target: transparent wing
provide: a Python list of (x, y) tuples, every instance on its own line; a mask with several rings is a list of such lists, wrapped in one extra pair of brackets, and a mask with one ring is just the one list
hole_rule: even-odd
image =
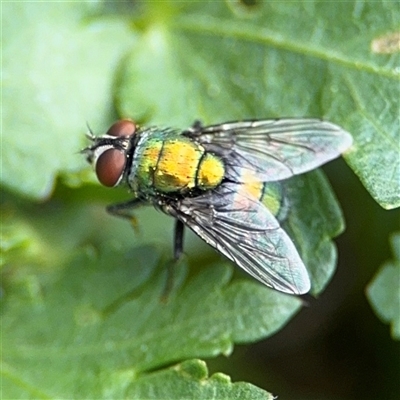
[(310, 288), (310, 281), (305, 267), (293, 243), (274, 217), (264, 205), (247, 193), (243, 185), (230, 183), (223, 185), (216, 190), (195, 198), (185, 198), (176, 203), (169, 206), (168, 213), (179, 219), (205, 241), (261, 282), (270, 287), (286, 293), (301, 294), (308, 292)]
[(186, 134), (192, 137), (203, 145), (207, 150), (223, 156), (228, 167), (228, 177), (233, 178), (237, 181), (242, 182), (257, 180), (265, 182), (279, 180), (311, 170), (337, 157), (351, 145), (352, 139), (350, 134), (334, 124), (316, 119), (270, 119), (264, 120), (233, 122), (203, 127), (194, 125)]

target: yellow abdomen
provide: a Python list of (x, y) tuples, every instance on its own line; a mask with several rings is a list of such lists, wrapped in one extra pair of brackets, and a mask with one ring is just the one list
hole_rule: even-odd
[(225, 169), (223, 164), (221, 160), (212, 154), (206, 153), (201, 160), (198, 166), (197, 177), (197, 184), (200, 189), (206, 190), (214, 188), (221, 183), (225, 173)]
[(222, 180), (224, 176), (224, 167), (221, 160), (213, 155), (205, 152), (201, 146), (194, 142), (188, 139), (178, 138), (164, 140), (163, 146), (154, 174), (154, 186), (159, 190), (165, 192), (183, 191), (198, 188), (203, 190), (207, 190), (216, 187)]

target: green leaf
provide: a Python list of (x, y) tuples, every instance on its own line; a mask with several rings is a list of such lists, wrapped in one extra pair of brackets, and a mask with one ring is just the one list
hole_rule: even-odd
[(258, 2), (252, 7), (235, 1), (186, 3), (160, 2), (146, 3), (139, 25), (142, 29), (141, 38), (124, 61), (118, 77), (115, 96), (120, 114), (153, 123), (185, 128), (197, 118), (209, 123), (247, 118), (290, 116), (320, 116), (339, 124), (352, 133), (355, 140), (353, 148), (346, 154), (346, 159), (374, 198), (386, 209), (400, 206), (400, 139), (398, 122), (399, 72), (398, 26), (399, 22), (398, 6), (396, 2), (376, 1), (316, 2)]
[(69, 258), (74, 256), (74, 251), (77, 246), (92, 238), (94, 232), (100, 231), (97, 224), (102, 225), (104, 221), (98, 213), (87, 205), (73, 202), (67, 202), (65, 195), (62, 201), (49, 202), (44, 204), (35, 205), (1, 191), (1, 208), (0, 212), (1, 224), (0, 240), (1, 264), (9, 268), (25, 266), (35, 272), (39, 270), (49, 272), (61, 267)]
[(81, 170), (85, 162), (78, 152), (82, 148), (86, 121), (97, 127), (108, 123), (113, 111), (110, 96), (113, 73), (122, 52), (134, 39), (125, 21), (116, 17), (91, 18), (100, 6), (92, 2), (69, 2), (53, 3), (46, 1), (24, 2), (2, 2), (2, 30), (3, 34), (2, 49), (3, 58), (2, 71), (2, 163), (1, 183), (15, 191), (35, 199), (43, 199), (50, 195), (57, 175), (61, 172)]
[(393, 339), (400, 340), (400, 254), (400, 233), (394, 234), (391, 241), (394, 255), (394, 260), (386, 262), (380, 269), (368, 286), (366, 293), (370, 303), (375, 312), (382, 321), (391, 325), (391, 334)]
[[(44, 207), (17, 204), (12, 198), (3, 203), (5, 232), (14, 229), (12, 237), (24, 237), (27, 251), (8, 251), (3, 281), (3, 342), (2, 361), (4, 386), (9, 397), (62, 398), (121, 398), (129, 386), (136, 390), (146, 390), (142, 382), (156, 381), (160, 376), (149, 372), (165, 365), (195, 357), (210, 357), (231, 352), (235, 343), (248, 343), (270, 336), (283, 327), (299, 309), (301, 302), (296, 298), (270, 290), (253, 280), (231, 280), (232, 267), (219, 263), (201, 267), (200, 272), (188, 278), (185, 264), (177, 265), (174, 289), (165, 304), (159, 301), (166, 282), (166, 265), (155, 248), (141, 245), (132, 249), (132, 243), (148, 242), (150, 238), (160, 234), (159, 215), (149, 208), (139, 219), (140, 229), (151, 230), (138, 238), (126, 222), (107, 216), (103, 208), (91, 210), (87, 205), (74, 202), (57, 207), (51, 203)], [(285, 223), (311, 272), (313, 292), (318, 293), (326, 284), (334, 270), (335, 252), (329, 238), (338, 233), (342, 226), (339, 209), (321, 172), (316, 171), (288, 181), (287, 194), (292, 205)], [(95, 248), (86, 246), (81, 252), (82, 244), (95, 242)], [(193, 260), (196, 253), (187, 248), (188, 257)], [(64, 271), (56, 280), (54, 271)], [(170, 251), (170, 241), (163, 241)]]
[[(242, 382), (232, 384), (228, 375), (216, 373), (209, 377), (205, 362), (200, 360), (190, 360), (166, 369), (161, 370), (137, 377), (134, 371), (128, 369), (98, 376), (103, 382), (104, 389), (99, 398), (154, 399), (206, 399), (227, 399), (272, 400), (274, 396), (251, 384)], [(23, 382), (16, 380), (13, 371), (7, 369), (4, 373), (5, 377), (3, 381), (5, 390), (4, 394), (10, 398), (16, 398), (29, 395), (33, 398), (49, 399), (49, 395)], [(19, 390), (9, 391), (8, 382), (13, 381), (15, 378), (15, 383), (24, 384), (23, 390)], [(84, 398), (79, 393), (76, 398)]]
[[(198, 117), (207, 122), (266, 116), (313, 115), (331, 119), (354, 134), (355, 144), (345, 157), (376, 200), (386, 208), (398, 207), (400, 199), (399, 134), (396, 105), (399, 91), (397, 38), (398, 16), (395, 2), (377, 2), (355, 1), (335, 3), (313, 1), (294, 3), (262, 2), (253, 7), (240, 6), (241, 2), (147, 3), (140, 6), (125, 4), (123, 19), (116, 5), (104, 6), (100, 3), (64, 3), (57, 5), (42, 1), (5, 3), (3, 7), (4, 57), (2, 80), (3, 100), (3, 120), (2, 183), (14, 190), (37, 199), (50, 195), (56, 175), (81, 169), (84, 161), (77, 153), (83, 146), (84, 121), (94, 124), (94, 131), (105, 128), (112, 116), (111, 91), (116, 67), (129, 44), (137, 43), (122, 64), (115, 87), (115, 98), (121, 114), (154, 123), (185, 127)], [(127, 16), (136, 19), (136, 32), (128, 28)]]
[(250, 384), (242, 382), (232, 384), (229, 377), (223, 374), (219, 373), (214, 374), (208, 378), (208, 371), (204, 362), (200, 360), (191, 360), (168, 369), (144, 376), (128, 388), (127, 392), (128, 398), (141, 399), (202, 399), (206, 400), (210, 399), (255, 400), (273, 400), (274, 396)]
[[(254, 117), (300, 115), (328, 115), (326, 99), (336, 58), (323, 56), (326, 49), (334, 46), (339, 58), (348, 51), (341, 35), (347, 28), (327, 29), (336, 10), (324, 3), (311, 2), (298, 4), (264, 3), (252, 7), (240, 6), (240, 2), (221, 2), (147, 2), (140, 4), (123, 3), (126, 11), (123, 19), (116, 11), (114, 3), (5, 3), (2, 10), (4, 15), (3, 114), (2, 184), (25, 196), (38, 199), (48, 196), (58, 173), (76, 186), (87, 179), (70, 173), (82, 169), (83, 124), (87, 120), (97, 128), (108, 124), (113, 112), (110, 98), (115, 68), (128, 45), (136, 44), (122, 62), (114, 92), (120, 114), (159, 124), (186, 127), (197, 117), (209, 122)], [(166, 304), (159, 301), (166, 281), (166, 263), (160, 259), (160, 247), (170, 249), (169, 233), (154, 210), (137, 211), (143, 236), (135, 235), (128, 223), (110, 217), (92, 202), (121, 195), (107, 193), (91, 185), (75, 191), (60, 189), (53, 201), (36, 206), (13, 199), (2, 202), (1, 260), (3, 267), (2, 291), (2, 395), (9, 398), (119, 398), (152, 395), (147, 391), (156, 387), (162, 397), (187, 398), (189, 385), (196, 398), (207, 398), (211, 392), (226, 398), (263, 398), (269, 395), (245, 384), (231, 384), (220, 373), (209, 378), (198, 360), (159, 372), (153, 369), (190, 358), (230, 354), (235, 343), (249, 343), (272, 335), (289, 321), (302, 305), (298, 299), (272, 291), (251, 280), (231, 280), (232, 267), (224, 264), (199, 261), (197, 256), (216, 253), (191, 234), (185, 252), (202, 272), (188, 275), (185, 264), (178, 265), (174, 289)], [(291, 208), (285, 224), (311, 274), (313, 295), (321, 292), (333, 274), (337, 251), (330, 239), (344, 229), (341, 213), (327, 182), (319, 171), (289, 180), (287, 187)], [(305, 21), (305, 15), (318, 15), (317, 24)], [(157, 249), (142, 245), (158, 238)], [(360, 3), (361, 11), (369, 12), (371, 5)], [(331, 119), (342, 124), (341, 111)], [(386, 94), (387, 87), (387, 73), (381, 91)], [(133, 31), (125, 16), (135, 20)], [(384, 187), (392, 192), (392, 179)], [(310, 39), (310, 29), (318, 28)], [(372, 67), (367, 74), (376, 75)], [(162, 390), (175, 390), (172, 395)]]
[(336, 268), (337, 254), (336, 247), (331, 239), (341, 233), (345, 228), (342, 212), (333, 193), (329, 183), (321, 171), (315, 171), (293, 178), (287, 182), (287, 192), (290, 207), (288, 220), (283, 225), (294, 241), (308, 270), (312, 284), (311, 292), (315, 295), (321, 293), (332, 277)]
[(230, 282), (232, 269), (222, 265), (216, 265), (187, 280), (184, 265), (177, 266), (175, 286), (166, 303), (160, 301), (166, 277), (164, 268), (158, 270), (159, 256), (153, 248), (141, 247), (126, 253), (106, 248), (98, 254), (90, 249), (73, 259), (57, 282), (45, 284), (36, 276), (36, 286), (40, 288), (33, 293), (21, 285), (16, 292), (12, 283), (7, 286), (2, 323), (2, 372), (7, 379), (2, 392), (6, 397), (18, 389), (34, 396), (36, 392), (45, 394), (39, 397), (66, 398), (109, 398), (111, 389), (119, 389), (115, 381), (121, 372), (129, 370), (133, 381), (137, 375), (173, 362), (195, 356), (208, 357), (222, 353), (230, 354), (234, 342), (241, 343), (255, 340), (273, 334), (297, 311), (301, 303), (298, 299), (269, 290), (254, 282), (242, 281)]

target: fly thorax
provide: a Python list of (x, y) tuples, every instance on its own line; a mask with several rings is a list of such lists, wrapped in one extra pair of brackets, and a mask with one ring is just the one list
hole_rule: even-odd
[(160, 156), (163, 145), (162, 137), (158, 136), (151, 137), (149, 133), (144, 133), (137, 145), (132, 159), (131, 170), (128, 177), (128, 182), (129, 186), (134, 193), (145, 196), (150, 195), (154, 188), (153, 187), (154, 173), (157, 167), (158, 160)]

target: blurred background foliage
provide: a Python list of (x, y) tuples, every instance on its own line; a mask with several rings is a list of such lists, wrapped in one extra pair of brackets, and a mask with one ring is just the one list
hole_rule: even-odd
[[(73, 397), (144, 396), (147, 384), (136, 376), (187, 358), (205, 357), (210, 373), (222, 371), (236, 381), (246, 381), (286, 399), (393, 399), (399, 397), (399, 337), (400, 277), (398, 233), (400, 196), (398, 99), (399, 95), (399, 8), (395, 2), (350, 1), (333, 3), (319, 1), (273, 2), (228, 0), (204, 2), (73, 2), (54, 4), (47, 1), (2, 3), (2, 21), (1, 246), (3, 335), (2, 368), (6, 398), (42, 398), (60, 393), (60, 385), (75, 382)], [(173, 336), (160, 335), (161, 348), (146, 349), (146, 331), (162, 331), (157, 321), (146, 320), (159, 305), (157, 297), (163, 282), (157, 264), (171, 253), (172, 221), (151, 209), (138, 210), (139, 231), (136, 235), (128, 224), (105, 215), (104, 205), (129, 198), (125, 191), (100, 188), (78, 151), (85, 146), (85, 121), (100, 134), (118, 117), (131, 117), (142, 123), (186, 127), (198, 118), (209, 124), (227, 120), (283, 116), (313, 116), (329, 119), (354, 134), (354, 147), (342, 158), (324, 167), (342, 208), (348, 228), (337, 240), (338, 266), (333, 279), (317, 299), (307, 297), (307, 306), (293, 318), (300, 304), (293, 298), (287, 299), (241, 279), (228, 286), (233, 269), (219, 265), (202, 276), (203, 266), (222, 261), (209, 247), (189, 233), (185, 249), (188, 265), (178, 267), (177, 287), (190, 288), (185, 279), (200, 284), (190, 292), (184, 291), (171, 301), (170, 320), (191, 310), (206, 314), (214, 303), (223, 316), (233, 309), (245, 318), (245, 304), (251, 311), (245, 330), (240, 327), (241, 317), (214, 318), (216, 342), (198, 341), (196, 327), (181, 327), (178, 335), (190, 337), (180, 350), (173, 347)], [(111, 348), (105, 356), (99, 348), (123, 333), (141, 343), (131, 355)], [(197, 379), (208, 376), (201, 364), (181, 368)], [(104, 317), (95, 310), (106, 307), (105, 314), (118, 310), (119, 316), (89, 331)], [(49, 354), (58, 346), (67, 350), (60, 360), (61, 369), (48, 370), (59, 354)], [(81, 359), (67, 351), (91, 347), (98, 358), (95, 363), (89, 350)], [(216, 390), (216, 382), (236, 394), (243, 390), (217, 378), (209, 383)], [(336, 219), (336, 206), (324, 206), (325, 221)], [(87, 367), (87, 375), (70, 372), (77, 360)], [(119, 261), (118, 275), (108, 270), (106, 260)], [(139, 315), (136, 329), (124, 325), (131, 315)], [(138, 262), (132, 271), (125, 262), (128, 253)], [(232, 286), (243, 298), (230, 304)], [(68, 323), (69, 313), (76, 313), (72, 318), (84, 331)], [(34, 351), (46, 353), (46, 342), (50, 353), (41, 359)], [(332, 237), (340, 231), (340, 226), (328, 229)], [(94, 389), (99, 380), (106, 382), (101, 389)], [(246, 387), (250, 399), (257, 393)], [(232, 329), (230, 338), (220, 333)], [(116, 372), (103, 380), (107, 370)], [(27, 346), (13, 348), (14, 341)], [(132, 382), (145, 383), (132, 389)], [(152, 243), (155, 251), (143, 246)]]

